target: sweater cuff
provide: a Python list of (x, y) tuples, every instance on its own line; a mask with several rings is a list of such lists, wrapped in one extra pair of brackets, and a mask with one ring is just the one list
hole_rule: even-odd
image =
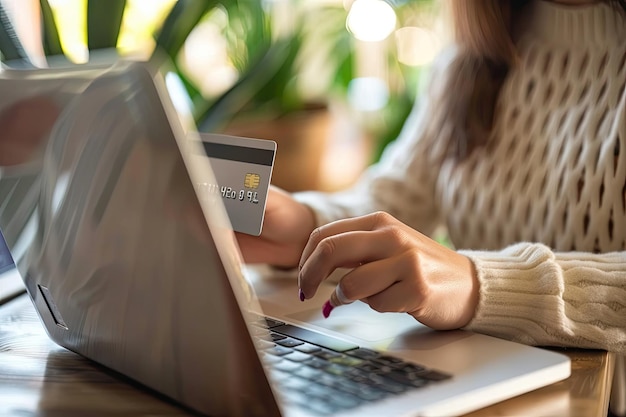
[(532, 345), (541, 344), (546, 339), (536, 340), (533, 335), (546, 335), (545, 323), (554, 323), (562, 319), (563, 299), (563, 280), (554, 278), (563, 274), (561, 268), (555, 260), (553, 252), (547, 247), (541, 244), (519, 243), (499, 252), (465, 251), (458, 251), (471, 259), (475, 266), (480, 286), (478, 303), (474, 318), (464, 329), (488, 334)]
[(315, 228), (329, 223), (346, 217), (346, 214), (340, 209), (329, 203), (326, 198), (320, 198), (322, 193), (314, 191), (307, 191), (305, 192), (299, 192), (292, 194), (293, 198), (297, 201), (309, 207), (312, 211), (315, 217)]

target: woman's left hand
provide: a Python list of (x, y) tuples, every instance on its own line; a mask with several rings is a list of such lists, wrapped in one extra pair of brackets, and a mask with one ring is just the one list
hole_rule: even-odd
[(319, 285), (337, 268), (354, 268), (341, 278), (336, 291), (344, 301), (362, 300), (378, 312), (407, 312), (424, 324), (435, 329), (453, 329), (466, 326), (473, 317), (478, 301), (478, 282), (473, 264), (470, 259), (440, 244), (402, 223), (387, 213), (378, 212), (368, 215), (334, 222), (314, 230), (302, 254), (298, 282), (305, 299), (313, 297)]

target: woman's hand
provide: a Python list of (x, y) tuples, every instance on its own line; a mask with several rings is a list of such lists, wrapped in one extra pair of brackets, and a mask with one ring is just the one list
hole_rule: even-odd
[(293, 199), (289, 194), (275, 187), (270, 187), (266, 205), (262, 234), (258, 237), (240, 233), (236, 233), (237, 240), (246, 263), (266, 263), (285, 268), (296, 267), (308, 238), (315, 225), (315, 221), (313, 213), (309, 208)]
[[(300, 288), (306, 298), (312, 298), (319, 286), (337, 267), (354, 268), (342, 278), (332, 299), (344, 303), (361, 299), (378, 312), (407, 312), (424, 324), (435, 329), (451, 329), (463, 327), (472, 319), (478, 300), (478, 283), (472, 262), (466, 257), (434, 241), (400, 222), (387, 213), (379, 212), (370, 215), (334, 222), (316, 229), (311, 235), (302, 254), (299, 281)], [(324, 314), (330, 313), (327, 301)]]
[(16, 165), (28, 162), (35, 153), (39, 149), (51, 130), (60, 112), (59, 108), (51, 99), (41, 96), (37, 96), (22, 100), (9, 106), (0, 112), (0, 166)]

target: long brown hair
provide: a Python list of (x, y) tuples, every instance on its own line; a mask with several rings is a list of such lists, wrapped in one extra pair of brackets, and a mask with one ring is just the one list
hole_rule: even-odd
[[(516, 18), (529, 0), (451, 0), (449, 4), (455, 40), (459, 48), (459, 52), (451, 63), (448, 77), (445, 81), (443, 94), (439, 98), (439, 114), (444, 114), (435, 125), (441, 125), (445, 120), (452, 121), (453, 129), (446, 132), (447, 140), (445, 155), (459, 161), (465, 159), (475, 149), (484, 145), (487, 141), (493, 125), (496, 101), (505, 78), (510, 68), (516, 64), (517, 58), (515, 43)], [(626, 14), (626, 0), (606, 0), (622, 11)], [(438, 130), (442, 126), (432, 126)]]

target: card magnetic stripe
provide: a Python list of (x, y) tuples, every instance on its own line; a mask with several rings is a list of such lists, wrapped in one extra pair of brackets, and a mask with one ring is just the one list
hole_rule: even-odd
[(273, 164), (275, 151), (270, 150), (246, 147), (226, 144), (214, 143), (203, 141), (203, 145), (207, 157), (255, 164), (267, 166), (272, 166)]

